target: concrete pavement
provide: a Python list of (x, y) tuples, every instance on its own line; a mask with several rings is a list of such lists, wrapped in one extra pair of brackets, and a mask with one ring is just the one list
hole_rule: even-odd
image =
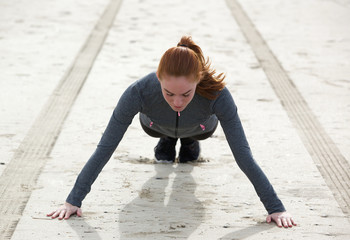
[[(13, 234), (11, 239), (242, 239), (345, 239), (350, 238), (349, 219), (342, 211), (278, 98), (225, 1), (132, 1), (123, 2), (103, 47), (64, 125)], [(266, 214), (251, 185), (234, 161), (221, 129), (217, 130), (212, 138), (201, 142), (203, 163), (192, 165), (152, 165), (153, 149), (157, 141), (143, 133), (136, 118), (113, 156), (100, 175), (83, 204), (83, 218), (74, 217), (67, 221), (51, 220), (44, 215), (63, 203), (82, 167), (93, 151), (121, 94), (128, 85), (156, 68), (162, 53), (168, 48), (175, 45), (182, 35), (191, 34), (217, 70), (227, 74), (226, 82), (239, 108), (239, 113), (255, 158), (266, 173), (286, 207), (299, 225), (290, 229), (283, 229), (264, 223)], [(84, 2), (78, 1), (74, 4), (68, 1), (52, 2), (39, 0), (40, 9), (25, 1), (14, 1), (1, 8), (1, 29), (0, 46), (3, 53), (1, 66), (5, 73), (1, 81), (1, 105), (2, 118), (0, 131), (2, 171), (8, 164), (13, 154), (56, 85), (67, 69), (107, 5), (109, 1)], [(350, 8), (346, 1), (297, 1), (289, 2), (277, 1), (239, 1), (250, 18), (286, 71), (327, 133), (348, 161), (350, 156), (349, 127), (347, 123), (350, 118), (350, 85), (349, 72), (350, 36), (346, 29)], [(15, 12), (22, 12), (20, 20)]]

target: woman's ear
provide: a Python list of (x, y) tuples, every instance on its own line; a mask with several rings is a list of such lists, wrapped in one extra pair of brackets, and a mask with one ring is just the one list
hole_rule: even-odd
[(156, 75), (158, 79), (159, 80), (160, 80), (159, 75), (157, 70)]

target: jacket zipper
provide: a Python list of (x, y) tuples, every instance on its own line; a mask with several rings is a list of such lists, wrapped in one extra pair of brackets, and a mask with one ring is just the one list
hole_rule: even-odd
[(177, 138), (178, 132), (178, 128), (179, 114), (180, 113), (176, 112), (176, 119), (175, 134), (175, 138)]

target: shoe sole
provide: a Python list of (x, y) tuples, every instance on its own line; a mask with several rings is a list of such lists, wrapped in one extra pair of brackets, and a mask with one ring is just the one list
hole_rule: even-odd
[(155, 159), (155, 163), (160, 164), (171, 164), (175, 162), (171, 160), (161, 160)]

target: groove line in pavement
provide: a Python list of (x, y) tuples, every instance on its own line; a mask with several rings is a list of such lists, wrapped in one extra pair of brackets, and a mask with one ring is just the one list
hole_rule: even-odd
[(255, 55), (263, 69), (273, 89), (280, 100), (289, 117), (297, 130), (300, 137), (313, 160), (338, 203), (344, 214), (349, 218), (350, 210), (350, 166), (348, 162), (341, 153), (336, 145), (328, 135), (307, 104), (305, 100), (285, 71), (241, 6), (236, 0), (226, 0), (228, 6), (251, 47)]
[(94, 63), (94, 62), (102, 47), (121, 4), (121, 0), (111, 0), (107, 5), (105, 10), (92, 30), (81, 50), (80, 50), (71, 66), (60, 81), (44, 106), (30, 129), (0, 177), (0, 239), (9, 239), (11, 238), (25, 207), (34, 188), (39, 175), (51, 152), (61, 131), (63, 124), (69, 113)]

